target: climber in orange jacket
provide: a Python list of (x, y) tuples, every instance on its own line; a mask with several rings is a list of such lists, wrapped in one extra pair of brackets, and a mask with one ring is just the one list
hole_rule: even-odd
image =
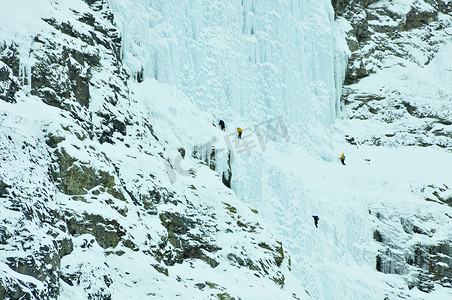
[(238, 134), (238, 138), (241, 139), (242, 135), (242, 131), (243, 131), (239, 126), (237, 129)]
[(343, 165), (345, 165), (345, 156), (343, 152), (342, 155), (341, 154), (340, 159)]

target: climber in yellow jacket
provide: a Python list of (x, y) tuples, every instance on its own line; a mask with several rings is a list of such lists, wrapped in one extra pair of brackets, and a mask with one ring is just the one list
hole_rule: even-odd
[(341, 154), (340, 159), (343, 165), (345, 165), (345, 156), (343, 152), (342, 155)]
[(238, 134), (238, 138), (241, 139), (242, 133), (243, 130), (239, 127), (237, 129)]

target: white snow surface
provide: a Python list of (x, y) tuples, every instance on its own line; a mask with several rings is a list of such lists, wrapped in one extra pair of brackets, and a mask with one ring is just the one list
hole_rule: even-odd
[[(178, 174), (175, 182), (171, 183), (162, 165), (134, 165), (126, 156), (141, 155), (132, 149), (105, 148), (104, 152), (126, 164), (130, 163), (129, 172), (156, 172), (161, 182), (189, 195), (188, 184), (201, 184), (205, 187), (198, 189), (204, 205), (220, 212), (222, 203), (208, 203), (209, 198), (227, 199), (243, 210), (255, 207), (266, 226), (280, 240), (291, 255), (292, 277), (286, 277), (286, 287), (282, 289), (270, 282), (264, 285), (250, 274), (230, 269), (213, 269), (202, 263), (176, 265), (170, 272), (184, 274), (195, 282), (210, 279), (241, 299), (290, 299), (293, 292), (302, 298), (305, 289), (313, 299), (377, 299), (405, 297), (411, 299), (452, 299), (452, 290), (438, 286), (429, 294), (407, 287), (404, 276), (379, 273), (375, 269), (375, 259), (380, 246), (373, 238), (377, 218), (368, 212), (376, 210), (398, 223), (400, 217), (414, 220), (427, 218), (433, 233), (430, 242), (452, 238), (451, 207), (424, 201), (423, 188), (432, 185), (452, 187), (452, 154), (439, 148), (350, 146), (344, 142), (343, 132), (378, 131), (385, 130), (376, 123), (366, 129), (344, 118), (338, 119), (340, 82), (336, 78), (343, 75), (347, 55), (342, 38), (335, 41), (334, 32), (348, 24), (334, 21), (330, 0), (276, 0), (188, 1), (109, 0), (123, 39), (122, 57), (127, 70), (134, 76), (143, 69), (144, 81), (138, 84), (132, 77), (129, 84), (136, 102), (134, 108), (144, 113), (151, 121), (165, 157), (175, 159), (178, 148), (209, 147), (211, 141), (220, 150), (232, 149), (232, 195), (221, 185), (221, 179), (194, 159), (183, 162), (183, 169), (194, 168), (198, 175), (196, 180)], [(416, 101), (429, 97), (429, 104), (450, 114), (450, 99), (435, 97), (436, 93), (451, 95), (450, 42), (430, 65), (421, 68), (417, 65), (388, 69), (376, 74), (373, 82), (362, 81), (360, 88), (369, 90), (387, 87), (411, 95), (423, 94)], [(142, 266), (134, 253), (130, 252), (107, 263), (123, 272), (114, 276), (113, 299), (204, 299), (206, 293), (188, 288), (173, 278), (154, 272), (150, 265)], [(26, 50), (32, 36), (49, 28), (39, 18), (64, 13), (64, 9), (76, 5), (79, 11), (86, 5), (82, 1), (2, 0), (0, 12), (0, 40), (13, 41)], [(65, 123), (65, 118), (24, 92), (18, 105), (0, 101), (0, 111), (17, 117), (16, 123), (8, 125), (14, 138), (41, 137), (40, 129), (54, 123)], [(103, 249), (94, 244), (88, 255), (68, 256), (61, 264), (76, 265), (77, 260), (85, 260), (99, 269), (105, 268)], [(83, 299), (84, 292), (62, 282), (61, 299)], [(220, 118), (226, 121), (227, 131), (223, 132), (213, 126)], [(235, 140), (235, 127), (244, 128), (244, 141)], [(403, 1), (389, 1), (402, 11), (407, 10)], [(20, 133), (23, 123), (37, 132)], [(346, 155), (346, 166), (341, 165), (338, 158), (343, 151)], [(228, 237), (218, 236), (218, 244), (228, 245)], [(225, 168), (226, 157), (217, 164), (217, 172)], [(312, 215), (320, 216), (319, 228), (314, 227)], [(24, 56), (20, 63), (28, 67), (33, 65)], [(149, 228), (136, 228), (134, 232), (143, 235)], [(0, 264), (0, 272), (11, 272), (7, 266)], [(82, 243), (90, 237), (79, 236), (76, 241)], [(105, 209), (92, 204), (93, 211)], [(96, 158), (84, 158), (95, 165)]]

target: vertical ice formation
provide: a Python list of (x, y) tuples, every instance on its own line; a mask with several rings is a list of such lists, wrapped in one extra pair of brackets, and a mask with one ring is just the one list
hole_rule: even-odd
[(126, 67), (133, 74), (172, 84), (183, 90), (198, 107), (214, 116), (245, 127), (250, 126), (276, 116), (282, 116), (289, 127), (293, 142), (300, 144), (305, 141), (301, 138), (311, 134), (311, 129), (330, 125), (336, 116), (338, 96), (336, 92), (335, 71), (334, 34), (333, 30), (334, 14), (329, 0), (256, 1), (252, 0), (216, 1), (194, 0), (168, 1), (136, 1), (110, 0), (117, 24), (122, 32), (123, 41), (122, 54)]
[[(346, 46), (338, 30), (330, 0), (289, 0), (285, 1), (255, 0), (222, 1), (218, 0), (138, 1), (110, 0), (115, 16), (115, 20), (122, 33), (123, 40), (122, 51), (123, 62), (131, 74), (171, 85), (182, 91), (197, 107), (214, 118), (225, 120), (228, 127), (226, 133), (233, 132), (238, 127), (249, 129), (267, 120), (281, 119), (288, 130), (288, 139), (281, 138), (279, 144), (270, 142), (266, 151), (253, 151), (252, 155), (235, 152), (231, 163), (226, 150), (215, 156), (215, 169), (224, 175), (232, 164), (232, 188), (243, 201), (259, 208), (259, 213), (282, 237), (294, 259), (293, 273), (303, 279), (319, 299), (328, 297), (348, 284), (348, 278), (324, 276), (326, 263), (315, 269), (311, 264), (311, 258), (305, 259), (306, 250), (317, 259), (322, 260), (322, 254), (315, 253), (316, 241), (305, 222), (310, 216), (312, 210), (326, 210), (315, 191), (319, 182), (312, 188), (306, 181), (311, 179), (304, 161), (310, 150), (325, 154), (331, 161), (330, 126), (337, 116), (340, 93), (347, 57)], [(350, 235), (339, 226), (332, 239), (323, 238), (324, 247), (335, 261), (342, 259), (341, 253), (349, 249), (358, 252), (357, 257), (367, 257), (356, 249), (343, 244), (339, 236)], [(198, 152), (209, 162), (210, 148), (201, 148)], [(346, 297), (349, 290), (358, 293), (359, 288), (350, 287), (341, 295)], [(351, 222), (351, 229), (362, 220)], [(320, 192), (322, 199), (330, 196)]]

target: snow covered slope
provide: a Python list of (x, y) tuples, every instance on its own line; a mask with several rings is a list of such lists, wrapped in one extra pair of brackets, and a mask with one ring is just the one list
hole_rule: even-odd
[[(332, 299), (447, 299), (451, 297), (452, 179), (450, 92), (449, 32), (452, 1), (444, 0), (425, 1), (309, 0), (156, 1), (96, 0), (2, 0), (0, 12), (0, 132), (3, 142), (0, 146), (0, 298), (11, 299)], [(244, 128), (243, 140), (236, 139), (236, 127)], [(226, 132), (215, 126), (221, 118), (226, 122)], [(314, 226), (312, 215), (320, 216), (319, 229)], [(337, 159), (343, 151), (346, 155), (345, 166)]]

